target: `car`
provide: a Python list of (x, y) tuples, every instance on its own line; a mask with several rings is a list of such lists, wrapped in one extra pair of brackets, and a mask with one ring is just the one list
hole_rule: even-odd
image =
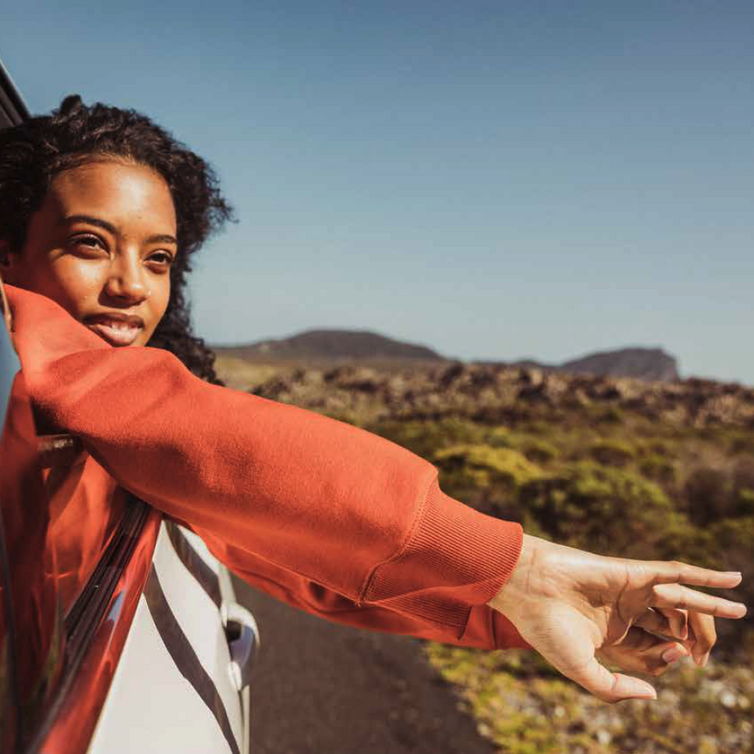
[[(97, 484), (82, 490), (82, 470), (96, 463), (77, 437), (37, 431), (22, 368), (13, 346), (11, 315), (0, 280), (0, 292), (5, 327), (0, 327), (0, 514), (0, 749), (18, 754), (50, 752), (113, 754), (132, 752), (225, 752), (239, 754), (249, 752), (250, 673), (260, 639), (253, 615), (237, 602), (228, 570), (214, 558), (198, 536), (119, 487), (100, 466)], [(20, 123), (30, 115), (20, 95), (0, 61), (0, 129)], [(92, 508), (107, 512), (106, 523), (97, 533), (74, 524)]]

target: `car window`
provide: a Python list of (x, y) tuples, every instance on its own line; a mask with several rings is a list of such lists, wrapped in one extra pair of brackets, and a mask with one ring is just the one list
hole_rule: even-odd
[(34, 725), (62, 667), (63, 661), (62, 617), (59, 610), (55, 551), (49, 536), (49, 506), (38, 461), (38, 442), (29, 398), (19, 363), (5, 328), (0, 326), (0, 386), (4, 420), (0, 442), (0, 510), (2, 517), (2, 540), (4, 628), (2, 660), (7, 694), (3, 700), (4, 734), (19, 740), (27, 729)]
[[(11, 577), (8, 558), (5, 548), (5, 538), (3, 528), (3, 516), (0, 514), (0, 750), (9, 752), (14, 747), (17, 736), (18, 709), (19, 705), (16, 680), (15, 655), (11, 648), (15, 646), (13, 618), (13, 608), (11, 600)], [(15, 355), (9, 348), (9, 340), (0, 337), (0, 428), (4, 427), (6, 415), (15, 376), (18, 370)], [(0, 298), (0, 305), (4, 312), (7, 308)], [(2, 455), (2, 443), (0, 437), (0, 455)], [(3, 504), (0, 498), (0, 510)]]

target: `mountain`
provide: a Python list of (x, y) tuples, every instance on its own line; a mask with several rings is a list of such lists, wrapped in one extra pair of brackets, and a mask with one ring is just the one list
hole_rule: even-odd
[(595, 353), (565, 362), (558, 367), (562, 371), (578, 374), (592, 374), (602, 376), (613, 376), (632, 377), (646, 380), (661, 381), (674, 381), (680, 379), (676, 359), (659, 348), (627, 348), (622, 350)]
[[(398, 367), (406, 360), (433, 362), (459, 361), (455, 359), (447, 359), (428, 347), (401, 341), (365, 330), (339, 330), (319, 329), (306, 331), (287, 338), (265, 340), (243, 345), (214, 347), (218, 355), (253, 362), (336, 362), (368, 360), (372, 361), (393, 362)], [(590, 374), (599, 376), (628, 377), (652, 381), (675, 381), (680, 379), (676, 359), (661, 349), (634, 347), (588, 354), (559, 364), (546, 364), (530, 359), (504, 364), (508, 366), (541, 370), (545, 372), (565, 372), (573, 374)], [(471, 363), (495, 365), (504, 362), (485, 360), (477, 360)]]
[(676, 381), (680, 379), (677, 360), (660, 348), (645, 348), (635, 347), (611, 351), (597, 352), (554, 365), (543, 364), (532, 360), (521, 360), (510, 365), (526, 368), (537, 368), (546, 371), (566, 372), (573, 374), (588, 374), (600, 376), (627, 377), (651, 381)]
[(340, 330), (310, 330), (287, 338), (265, 340), (246, 345), (214, 347), (214, 350), (220, 355), (256, 361), (268, 360), (327, 359), (339, 360), (350, 359), (407, 359), (427, 361), (445, 361), (444, 357), (427, 347), (403, 342), (368, 331)]

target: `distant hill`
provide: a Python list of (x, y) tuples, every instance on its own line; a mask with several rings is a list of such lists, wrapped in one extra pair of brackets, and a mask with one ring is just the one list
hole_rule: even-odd
[[(214, 348), (218, 355), (257, 363), (286, 362), (302, 362), (324, 364), (328, 362), (368, 361), (390, 363), (399, 368), (405, 360), (428, 362), (458, 362), (458, 359), (447, 359), (426, 346), (404, 342), (365, 330), (341, 330), (320, 329), (302, 332), (287, 338), (265, 340), (237, 346), (218, 346)], [(479, 364), (504, 364), (508, 366), (539, 369), (548, 372), (567, 372), (573, 374), (590, 374), (598, 376), (627, 377), (653, 381), (675, 381), (680, 379), (676, 359), (659, 348), (645, 348), (635, 347), (589, 354), (560, 364), (547, 364), (530, 359), (507, 363), (497, 361), (479, 360), (472, 362)]]
[(642, 348), (636, 347), (590, 354), (555, 365), (549, 365), (530, 360), (515, 361), (511, 366), (541, 369), (545, 371), (567, 372), (573, 374), (589, 374), (598, 376), (627, 377), (651, 381), (677, 381), (680, 377), (676, 359), (661, 349), (657, 348)]
[(445, 361), (444, 357), (428, 347), (408, 343), (367, 331), (341, 330), (311, 330), (287, 338), (265, 340), (246, 345), (214, 347), (214, 351), (221, 355), (256, 361), (271, 360), (353, 360), (372, 359), (401, 360), (406, 359), (428, 361)]
[(600, 376), (620, 376), (659, 381), (674, 381), (679, 379), (677, 360), (660, 348), (627, 348), (622, 350), (595, 353), (568, 361), (560, 365), (560, 370), (578, 374), (592, 374)]

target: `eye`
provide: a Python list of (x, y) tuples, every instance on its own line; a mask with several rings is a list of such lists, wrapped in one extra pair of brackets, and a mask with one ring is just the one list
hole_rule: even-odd
[(107, 252), (107, 249), (103, 241), (98, 237), (92, 234), (83, 234), (74, 236), (69, 239), (69, 246), (78, 252), (88, 255), (99, 252), (101, 250)]
[(169, 252), (164, 250), (158, 250), (151, 253), (147, 260), (152, 266), (155, 266), (161, 269), (167, 269), (172, 266), (174, 259), (173, 255)]

